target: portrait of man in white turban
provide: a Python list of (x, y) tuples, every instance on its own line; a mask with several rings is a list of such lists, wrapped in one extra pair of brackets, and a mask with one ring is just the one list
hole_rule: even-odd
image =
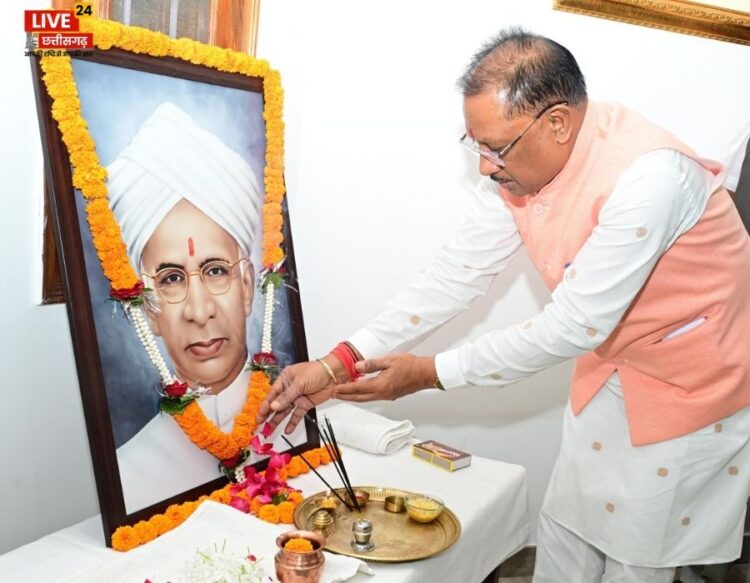
[[(162, 340), (173, 374), (191, 387), (208, 391), (197, 402), (206, 415), (222, 432), (230, 432), (235, 418), (245, 403), (249, 378), (246, 328), (255, 290), (262, 195), (256, 176), (245, 160), (179, 107), (167, 102), (158, 106), (108, 168), (110, 204), (118, 222), (131, 261), (148, 289), (153, 290), (146, 313), (154, 335)], [(215, 458), (192, 443), (170, 415), (158, 413), (133, 437), (116, 450), (127, 513), (132, 512), (221, 476)]]

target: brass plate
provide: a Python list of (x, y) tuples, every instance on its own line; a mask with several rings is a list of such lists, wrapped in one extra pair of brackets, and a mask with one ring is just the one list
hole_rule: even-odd
[[(431, 557), (449, 548), (458, 540), (461, 530), (460, 522), (454, 513), (447, 507), (435, 521), (425, 524), (418, 523), (410, 519), (406, 512), (392, 513), (384, 509), (384, 497), (393, 495), (406, 496), (414, 493), (397, 489), (367, 486), (353, 486), (366, 491), (371, 495), (362, 513), (350, 512), (341, 504), (336, 512), (335, 519), (327, 534), (326, 550), (372, 562), (393, 563), (414, 561)], [(351, 545), (353, 520), (362, 517), (369, 519), (373, 524), (372, 542), (376, 545), (374, 549), (368, 552), (357, 552)], [(295, 510), (294, 521), (297, 528), (309, 530), (313, 530), (312, 516), (319, 509), (318, 502), (325, 497), (326, 492), (320, 492), (305, 499)], [(340, 489), (339, 494), (344, 495), (344, 490)]]

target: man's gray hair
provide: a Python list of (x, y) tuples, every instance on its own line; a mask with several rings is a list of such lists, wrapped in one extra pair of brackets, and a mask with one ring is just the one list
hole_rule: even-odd
[(516, 26), (502, 31), (483, 45), (473, 58), (458, 83), (465, 98), (491, 91), (500, 95), (507, 104), (509, 117), (536, 114), (553, 103), (565, 101), (574, 106), (584, 102), (587, 97), (585, 80), (575, 59), (569, 50), (552, 40), (542, 36), (533, 34)]

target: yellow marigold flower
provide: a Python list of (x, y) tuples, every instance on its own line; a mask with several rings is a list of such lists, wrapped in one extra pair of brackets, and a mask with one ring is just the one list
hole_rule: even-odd
[(278, 509), (275, 505), (271, 504), (263, 504), (258, 511), (258, 517), (263, 520), (270, 523), (275, 524), (279, 523), (279, 513)]
[(312, 552), (314, 550), (312, 543), (308, 540), (300, 537), (296, 537), (288, 540), (284, 545), (284, 549), (288, 551), (300, 553)]
[(136, 547), (140, 544), (138, 536), (134, 528), (130, 526), (122, 526), (116, 530), (112, 537), (112, 547), (116, 550), (124, 552)]

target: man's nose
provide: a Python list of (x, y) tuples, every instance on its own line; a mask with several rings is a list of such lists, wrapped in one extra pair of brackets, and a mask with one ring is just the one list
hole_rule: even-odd
[(485, 176), (489, 176), (497, 172), (501, 167), (495, 164), (488, 160), (483, 156), (479, 155), (479, 170), (481, 175)]
[(190, 274), (189, 278), (193, 275), (197, 277), (189, 281), (188, 285), (187, 294), (185, 299), (184, 316), (186, 320), (191, 321), (199, 325), (205, 325), (209, 320), (215, 316), (215, 309), (214, 296), (208, 292), (199, 274)]

